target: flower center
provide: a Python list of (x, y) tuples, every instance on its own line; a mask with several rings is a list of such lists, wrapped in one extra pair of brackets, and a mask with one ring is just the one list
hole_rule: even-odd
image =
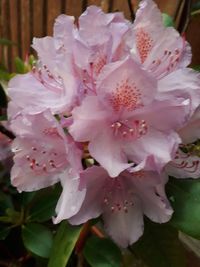
[(46, 65), (42, 65), (44, 66), (38, 68), (35, 66), (33, 66), (32, 71), (32, 75), (47, 89), (56, 93), (60, 94), (63, 90), (64, 87), (62, 79), (60, 76), (56, 77), (49, 71)]
[(162, 55), (158, 58), (153, 60), (148, 67), (148, 69), (160, 78), (161, 78), (169, 72), (175, 69), (176, 69), (177, 66), (180, 60), (181, 55), (181, 51), (179, 49), (175, 49), (174, 51), (169, 50), (165, 50)]
[(114, 136), (125, 138), (132, 139), (137, 139), (146, 134), (148, 129), (145, 120), (126, 120), (122, 121), (118, 121), (111, 124), (111, 127), (113, 131)]
[(125, 187), (123, 183), (117, 178), (112, 179), (108, 178), (110, 179), (106, 182), (106, 186), (104, 187), (104, 191), (103, 204), (106, 210), (107, 208), (111, 213), (117, 212), (123, 212), (128, 213), (128, 209), (134, 205), (133, 198), (134, 193)]
[(36, 175), (43, 175), (51, 173), (55, 171), (57, 172), (65, 166), (66, 166), (67, 162), (65, 158), (67, 156), (63, 153), (58, 152), (56, 149), (46, 149), (42, 147), (39, 147), (35, 145), (31, 147), (30, 153), (25, 155), (25, 159), (28, 164), (28, 168), (35, 173), (33, 174)]

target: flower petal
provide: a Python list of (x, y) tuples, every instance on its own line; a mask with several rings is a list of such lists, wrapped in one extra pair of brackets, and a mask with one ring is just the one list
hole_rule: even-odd
[(156, 4), (151, 0), (144, 0), (140, 2), (140, 7), (136, 14), (136, 18), (133, 26), (134, 32), (134, 36), (132, 42), (136, 41), (132, 49), (133, 56), (140, 57), (140, 60), (144, 67), (153, 73), (157, 78), (162, 77), (177, 68), (188, 66), (191, 61), (191, 50), (188, 44), (179, 34), (174, 28), (170, 27), (164, 27), (162, 19), (162, 15)]
[(164, 187), (168, 179), (167, 175), (163, 174), (159, 174), (155, 172), (150, 172), (141, 171), (141, 174), (140, 172), (133, 174), (133, 183), (136, 188), (137, 193), (140, 197), (142, 204), (143, 211), (145, 215), (155, 222), (162, 223), (169, 221), (172, 215), (173, 211), (168, 200), (164, 190)]
[(80, 190), (86, 190), (85, 198), (81, 207), (77, 214), (75, 215), (69, 220), (71, 224), (80, 224), (85, 222), (89, 220), (90, 219), (98, 217), (102, 212), (102, 201), (103, 197), (101, 193), (102, 192), (105, 181), (108, 175), (104, 169), (97, 166), (93, 166), (93, 167), (87, 169), (80, 174), (81, 180), (81, 186)]
[(178, 132), (184, 144), (185, 144), (191, 143), (197, 141), (200, 137), (200, 108), (197, 108), (195, 112), (191, 118), (185, 126), (178, 131), (180, 132)]
[(85, 98), (80, 106), (73, 109), (72, 114), (73, 119), (73, 123), (69, 128), (70, 133), (76, 141), (88, 141), (93, 138), (98, 132), (104, 128), (106, 117), (108, 116), (106, 112), (102, 108), (99, 104), (97, 97), (89, 96)]
[(177, 178), (200, 178), (200, 158), (197, 156), (190, 155), (186, 153), (183, 152), (179, 149), (176, 154), (175, 159), (167, 165), (165, 169), (168, 174), (168, 175), (173, 176)]
[(67, 171), (64, 171), (60, 178), (62, 183), (63, 190), (60, 197), (56, 207), (56, 213), (57, 215), (53, 220), (54, 223), (58, 223), (65, 219), (68, 219), (74, 215), (79, 211), (84, 200), (86, 194), (86, 190), (85, 189), (79, 190), (79, 185), (80, 181), (79, 177), (72, 176), (70, 172), (70, 170), (65, 170)]
[(182, 98), (189, 99), (190, 101), (191, 110), (191, 114), (193, 113), (195, 109), (199, 106), (200, 92), (200, 74), (197, 72), (191, 69), (187, 68), (182, 68), (184, 69), (177, 70), (165, 77), (158, 81), (158, 88), (160, 95), (160, 97), (171, 96), (171, 98), (176, 99), (178, 102), (178, 98)]
[(113, 213), (110, 211), (104, 212), (103, 216), (105, 229), (115, 242), (120, 246), (124, 248), (125, 248), (138, 240), (139, 238), (143, 233), (143, 227), (144, 229), (143, 220), (142, 207), (139, 199), (135, 198), (134, 201), (134, 206), (130, 207), (127, 213), (123, 211), (119, 212)]
[(120, 111), (118, 110), (125, 109), (131, 111), (142, 105), (146, 105), (152, 102), (152, 101), (155, 96), (157, 88), (157, 83), (155, 79), (148, 75), (148, 73), (141, 69), (139, 65), (129, 57), (124, 60), (111, 63), (106, 65), (103, 69), (97, 80), (97, 93), (99, 97), (102, 97), (102, 102), (106, 102), (113, 107), (115, 111)]
[(119, 140), (113, 138), (113, 136), (110, 132), (105, 130), (104, 132), (97, 135), (95, 139), (91, 141), (88, 148), (90, 153), (100, 164), (103, 168), (105, 168), (111, 177), (115, 177), (119, 175), (119, 173), (128, 168), (133, 164), (127, 164), (127, 158), (122, 149), (122, 145)]
[(174, 156), (179, 144), (181, 141), (177, 134), (173, 132), (169, 132), (165, 133), (158, 131), (154, 129), (150, 129), (148, 133), (134, 142), (133, 144), (129, 143), (124, 147), (124, 150), (129, 159), (138, 164), (139, 164), (149, 157), (149, 156), (153, 156), (154, 160), (152, 165), (152, 169), (150, 167), (151, 165), (147, 166), (152, 170), (155, 170), (155, 167), (158, 172), (160, 172), (165, 165), (170, 161), (171, 161)]

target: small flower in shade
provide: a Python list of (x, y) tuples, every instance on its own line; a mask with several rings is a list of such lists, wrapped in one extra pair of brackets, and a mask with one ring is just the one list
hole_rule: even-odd
[(120, 172), (129, 167), (128, 160), (138, 164), (142, 163), (147, 157), (153, 155), (155, 159), (155, 165), (157, 170), (161, 170), (163, 166), (171, 160), (181, 140), (175, 130), (184, 124), (188, 113), (188, 109), (189, 101), (182, 98), (175, 98), (170, 95), (163, 100), (158, 101), (160, 94), (158, 90), (157, 81), (146, 72), (131, 58), (127, 58), (123, 61), (120, 61), (106, 65), (97, 80), (97, 95), (93, 96), (87, 96), (79, 107), (77, 107), (72, 111), (73, 123), (69, 128), (70, 133), (76, 141), (84, 142), (89, 141), (89, 152), (108, 172), (111, 177), (117, 176)]
[(13, 185), (17, 187), (19, 191), (32, 191), (49, 186), (59, 181), (60, 176), (66, 169), (74, 175), (82, 169), (81, 160), (81, 153), (74, 142), (66, 136), (63, 130), (59, 125), (56, 119), (52, 116), (50, 112), (48, 111), (32, 116), (33, 115), (20, 116), (11, 122), (11, 128), (17, 135), (17, 136), (12, 145), (12, 149), (14, 153), (14, 165), (11, 174), (11, 180)]
[(182, 139), (183, 144), (180, 147), (177, 151), (174, 158), (165, 168), (165, 169), (168, 174), (177, 178), (200, 178), (200, 157), (199, 144), (191, 144), (194, 142), (198, 141), (200, 134), (200, 108), (198, 108), (193, 115), (186, 125), (181, 129), (179, 130), (179, 134)]
[(175, 157), (173, 160), (173, 161), (168, 164), (167, 165), (165, 169), (166, 169), (167, 174), (177, 178), (200, 178), (200, 158), (199, 156), (192, 153), (187, 152), (183, 152), (180, 148), (176, 153)]
[[(57, 217), (55, 220), (56, 224), (63, 219), (69, 219), (70, 223), (75, 224), (80, 224), (85, 222), (90, 219), (95, 218), (102, 214), (106, 230), (116, 243), (122, 247), (126, 247), (136, 241), (143, 234), (143, 214), (149, 217), (152, 221), (162, 223), (167, 222), (171, 217), (173, 211), (166, 197), (164, 190), (164, 186), (167, 181), (167, 176), (160, 176), (155, 172), (148, 172), (142, 171), (131, 173), (125, 171), (115, 178), (111, 178), (103, 168), (96, 166), (94, 166), (84, 171), (80, 174), (80, 188), (74, 194), (68, 195), (70, 206), (64, 201), (59, 203), (57, 207)], [(81, 199), (83, 194), (85, 195), (83, 202), (76, 214), (70, 218), (69, 217), (71, 206), (77, 209), (76, 200), (80, 194)], [(70, 192), (69, 185), (65, 190)], [(73, 190), (73, 186), (71, 186), (71, 191)]]

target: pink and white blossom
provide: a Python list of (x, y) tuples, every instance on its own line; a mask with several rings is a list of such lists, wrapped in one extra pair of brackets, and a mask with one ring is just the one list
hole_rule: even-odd
[(139, 164), (152, 155), (154, 156), (157, 170), (161, 170), (165, 164), (171, 160), (181, 141), (178, 135), (175, 131), (184, 124), (188, 115), (188, 110), (189, 101), (181, 97), (176, 99), (169, 97), (163, 101), (157, 101), (155, 97), (159, 96), (157, 80), (140, 68), (140, 65), (130, 58), (125, 58), (127, 59), (106, 65), (97, 80), (96, 96), (87, 96), (79, 107), (77, 107), (72, 111), (73, 123), (69, 128), (70, 133), (76, 141), (85, 142), (89, 142), (89, 152), (108, 172), (111, 177), (115, 177), (122, 171), (129, 167), (128, 161)]
[(11, 129), (17, 134), (17, 138), (13, 142), (12, 149), (15, 154), (14, 157), (14, 165), (11, 172), (11, 180), (13, 185), (17, 187), (19, 191), (30, 191), (37, 190), (41, 188), (49, 186), (59, 181), (61, 174), (67, 169), (69, 173), (76, 175), (82, 169), (81, 160), (81, 152), (73, 140), (67, 136), (65, 134), (63, 130), (59, 125), (56, 119), (51, 115), (50, 111), (46, 111), (46, 112), (35, 115), (18, 116), (11, 124)]
[[(165, 168), (165, 169), (168, 174), (177, 178), (200, 178), (200, 158), (199, 149), (198, 148), (195, 152), (195, 147), (196, 146), (191, 143), (198, 141), (200, 134), (200, 108), (198, 108), (185, 126), (179, 130), (179, 134), (182, 140), (182, 146), (178, 149), (174, 158)], [(199, 144), (195, 145), (199, 148)]]
[[(99, 7), (91, 6), (80, 16), (76, 24), (73, 16), (61, 15), (56, 19), (52, 37), (34, 38), (33, 47), (38, 54), (38, 61), (30, 73), (15, 76), (9, 83), (8, 93), (10, 100), (8, 111), (10, 126), (16, 137), (12, 145), (14, 156), (14, 165), (11, 172), (11, 182), (20, 191), (33, 191), (60, 182), (63, 189), (56, 208), (55, 224), (67, 218), (71, 224), (80, 224), (102, 215), (107, 233), (122, 247), (126, 247), (139, 239), (143, 232), (143, 214), (156, 223), (166, 223), (171, 217), (173, 212), (165, 194), (165, 185), (170, 174), (178, 178), (200, 178), (200, 163), (198, 155), (184, 150), (184, 147), (200, 138), (200, 75), (187, 67), (191, 60), (191, 49), (185, 39), (172, 27), (165, 28), (162, 21), (162, 15), (152, 0), (142, 0), (133, 25), (120, 12), (105, 14)], [(86, 167), (89, 159), (92, 163), (93, 167)]]
[[(116, 243), (122, 247), (126, 247), (136, 241), (143, 234), (143, 213), (154, 222), (162, 223), (166, 222), (170, 219), (173, 212), (168, 201), (164, 191), (164, 186), (167, 181), (167, 176), (165, 175), (160, 176), (154, 172), (148, 172), (142, 171), (131, 173), (125, 171), (115, 178), (111, 178), (103, 168), (96, 166), (94, 166), (80, 173), (80, 180), (81, 182), (79, 190), (75, 192), (76, 197), (75, 199), (74, 194), (68, 195), (70, 206), (63, 202), (63, 206), (59, 205), (59, 209), (57, 209), (58, 216), (55, 220), (56, 223), (64, 219), (69, 219), (69, 222), (73, 224), (80, 224), (86, 222), (90, 219), (95, 218), (102, 214), (106, 231), (113, 239)], [(75, 209), (78, 205), (79, 210), (75, 215), (70, 218), (69, 213), (72, 205)], [(76, 199), (84, 194), (85, 196), (81, 207), (76, 203)], [(71, 190), (66, 187), (67, 192)], [(66, 213), (62, 213), (64, 208)]]
[(189, 45), (183, 37), (172, 27), (166, 27), (163, 25), (162, 14), (155, 3), (151, 0), (143, 0), (140, 4), (137, 12), (135, 21), (133, 25), (132, 31), (132, 35), (128, 35), (128, 44), (131, 49), (132, 56), (139, 61), (143, 65), (145, 69), (149, 71), (159, 79), (169, 74), (177, 69), (185, 67), (189, 65), (191, 61), (191, 49)]

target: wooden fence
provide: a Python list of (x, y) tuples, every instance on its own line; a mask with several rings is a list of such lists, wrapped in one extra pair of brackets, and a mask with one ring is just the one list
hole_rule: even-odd
[[(30, 47), (33, 37), (40, 37), (52, 34), (52, 29), (54, 20), (59, 14), (64, 13), (78, 17), (85, 9), (89, 5), (93, 4), (101, 6), (106, 12), (119, 10), (124, 12), (126, 18), (130, 19), (131, 15), (129, 7), (129, 1), (125, 0), (0, 0), (0, 38), (6, 38), (18, 44), (17, 46), (8, 47), (3, 50), (6, 65), (11, 69), (13, 69), (13, 59), (18, 56), (24, 59), (26, 54), (32, 52)], [(162, 11), (167, 13), (176, 19), (176, 23), (178, 24), (180, 20), (180, 16), (182, 11), (181, 7), (183, 7), (186, 0), (155, 0)], [(133, 7), (135, 8), (139, 0), (132, 0), (131, 2)], [(2, 55), (2, 51), (0, 51), (0, 55)], [(179, 10), (179, 13), (176, 11)]]

